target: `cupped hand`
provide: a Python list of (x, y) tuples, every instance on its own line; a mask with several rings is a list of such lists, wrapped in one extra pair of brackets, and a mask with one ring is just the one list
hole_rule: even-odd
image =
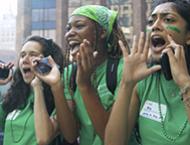
[(85, 39), (82, 43), (81, 43), (79, 52), (77, 54), (77, 72), (76, 81), (79, 87), (82, 86), (90, 85), (91, 83), (91, 77), (96, 68), (96, 63), (95, 63), (97, 52), (94, 52), (94, 51), (89, 41)]

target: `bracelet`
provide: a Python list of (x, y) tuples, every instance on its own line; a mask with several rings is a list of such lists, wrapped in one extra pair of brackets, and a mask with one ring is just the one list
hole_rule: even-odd
[(190, 84), (186, 85), (181, 89), (180, 90), (179, 94), (183, 97), (184, 94), (185, 96), (190, 89), (190, 85), (188, 85)]

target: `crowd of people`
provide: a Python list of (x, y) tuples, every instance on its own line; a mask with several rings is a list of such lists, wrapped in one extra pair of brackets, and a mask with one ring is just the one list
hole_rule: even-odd
[(139, 36), (134, 36), (132, 42), (130, 49), (118, 21), (118, 13), (104, 6), (98, 5), (88, 5), (82, 6), (74, 10), (70, 16), (66, 28), (65, 39), (67, 44), (64, 52), (53, 40), (38, 36), (30, 36), (24, 41), (19, 53), (18, 61), (15, 68), (11, 62), (0, 62), (0, 86), (10, 83), (10, 86), (0, 102), (0, 126), (4, 134), (3, 145), (141, 145), (188, 145), (190, 141), (190, 65), (189, 52), (190, 38), (190, 0), (155, 0), (153, 3), (152, 12), (147, 21), (147, 32), (139, 32)]

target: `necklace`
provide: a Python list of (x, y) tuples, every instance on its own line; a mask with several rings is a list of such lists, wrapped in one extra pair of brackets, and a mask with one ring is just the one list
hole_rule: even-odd
[(26, 129), (26, 125), (29, 119), (32, 114), (32, 110), (31, 113), (30, 112), (26, 119), (24, 123), (24, 128), (23, 129), (20, 137), (16, 139), (15, 134), (14, 136), (13, 125), (12, 121), (13, 123), (13, 118), (15, 118), (15, 116), (17, 113), (16, 109), (15, 112), (12, 117), (10, 122), (11, 130), (11, 135), (14, 143), (17, 143), (21, 141), (24, 136), (25, 131)]
[(159, 84), (160, 82), (160, 76), (158, 76), (157, 85), (159, 85), (158, 88), (159, 88), (158, 93), (158, 105), (159, 113), (161, 120), (161, 126), (163, 135), (169, 140), (169, 141), (174, 142), (176, 141), (178, 137), (180, 137), (183, 133), (186, 127), (187, 127), (188, 120), (187, 118), (181, 127), (180, 127), (178, 131), (176, 136), (174, 136), (174, 137), (168, 134), (166, 130), (164, 122), (164, 118), (162, 114), (161, 107), (161, 102), (160, 93), (160, 89), (163, 93), (163, 91)]

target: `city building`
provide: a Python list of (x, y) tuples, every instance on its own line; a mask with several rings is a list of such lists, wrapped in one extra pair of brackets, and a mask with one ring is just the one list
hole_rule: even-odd
[(1, 52), (3, 50), (13, 50), (15, 49), (16, 37), (16, 15), (11, 12), (12, 11), (6, 11), (8, 12), (1, 15), (0, 16), (0, 48)]
[(0, 18), (0, 60), (6, 62), (15, 62), (16, 58), (15, 43), (16, 45), (16, 14), (14, 13), (13, 12), (11, 8), (6, 10), (8, 11), (4, 11), (6, 12), (1, 13)]
[(82, 5), (91, 4), (96, 4), (105, 5), (110, 8), (114, 10), (118, 11), (119, 15), (120, 24), (125, 34), (130, 43), (130, 41), (133, 34), (137, 34), (141, 31), (145, 31), (146, 21), (146, 14), (147, 8), (150, 9), (150, 5), (152, 0), (143, 0), (145, 1), (139, 0), (18, 0), (17, 24), (16, 47), (18, 49), (20, 48), (22, 43), (27, 36), (32, 35), (40, 35), (46, 37), (51, 38), (57, 42), (60, 46), (64, 48), (64, 37), (65, 27), (70, 13), (76, 8)]

